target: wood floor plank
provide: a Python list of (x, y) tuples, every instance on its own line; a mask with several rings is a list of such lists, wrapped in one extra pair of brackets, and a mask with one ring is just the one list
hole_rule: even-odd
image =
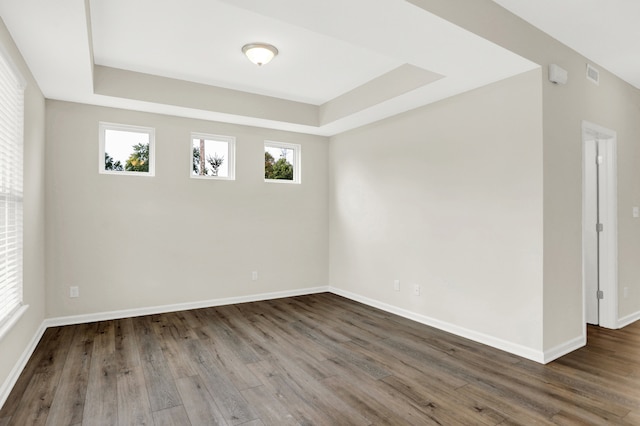
[(323, 361), (333, 356), (332, 351), (323, 346), (317, 343), (317, 342), (302, 335), (291, 335), (291, 329), (288, 325), (288, 321), (284, 322), (266, 314), (255, 316), (254, 322), (252, 324), (256, 329), (260, 331), (265, 338), (271, 341), (278, 341), (293, 347), (298, 347), (298, 350), (306, 353), (319, 361)]
[(60, 330), (57, 328), (48, 328), (44, 333), (41, 339), (38, 343), (34, 352), (15, 384), (5, 403), (0, 410), (0, 418), (11, 418), (19, 406), (24, 393), (42, 359), (46, 354), (45, 348), (50, 344), (55, 335)]
[(227, 326), (228, 321), (225, 321), (225, 312), (217, 309), (212, 311), (207, 325), (213, 332), (219, 341), (227, 348), (229, 353), (240, 362), (245, 364), (259, 361), (259, 357), (247, 343), (241, 339), (241, 335), (237, 334), (235, 329)]
[[(311, 328), (316, 328), (321, 329), (323, 333), (330, 335), (333, 340), (344, 342), (349, 341), (353, 338), (354, 334), (347, 333), (335, 326), (340, 323), (334, 321), (334, 318), (321, 312), (317, 312), (317, 307), (311, 308), (308, 305), (301, 303), (294, 298), (288, 299), (278, 299), (270, 302), (269, 306), (292, 319), (296, 322), (300, 322)], [(355, 335), (362, 336), (362, 329), (358, 329)]]
[(307, 401), (313, 401), (313, 409), (334, 420), (334, 424), (370, 424), (356, 409), (346, 404), (325, 386), (301, 368), (298, 362), (284, 362), (281, 360), (276, 360), (265, 365), (269, 365), (268, 374), (262, 374), (268, 381), (272, 381), (282, 379), (285, 386), (292, 392), (307, 395)]
[(640, 425), (640, 321), (618, 331), (587, 326), (588, 345), (544, 366), (353, 301), (327, 293), (115, 320), (47, 329), (0, 411), (0, 425), (128, 425), (132, 424), (231, 425), (345, 425), (349, 424), (408, 425), (444, 424), (503, 425)]
[(255, 419), (257, 420), (250, 421), (242, 424), (242, 426), (266, 426), (264, 425), (266, 424), (259, 419)]
[(240, 344), (234, 340), (227, 337), (235, 332), (220, 324), (218, 318), (213, 318), (211, 324), (208, 328), (213, 336), (221, 336), (220, 338), (210, 339), (206, 342), (208, 348), (212, 355), (226, 372), (228, 376), (238, 390), (246, 389), (261, 385), (260, 381), (251, 371), (246, 368), (246, 363), (256, 362), (260, 359), (247, 344)]
[(179, 341), (182, 340), (195, 339), (198, 337), (195, 329), (189, 327), (184, 314), (181, 312), (171, 312), (166, 314), (152, 316), (151, 319), (152, 322), (161, 326), (166, 326), (165, 331), (169, 333), (174, 339)]
[(637, 411), (633, 411), (626, 415), (622, 420), (625, 424), (630, 425), (640, 425), (640, 409)]
[[(480, 404), (457, 393), (456, 389), (467, 384), (467, 382), (447, 374), (431, 363), (412, 363), (410, 357), (403, 358), (403, 352), (389, 352), (380, 342), (368, 343), (362, 342), (358, 345), (350, 342), (342, 345), (351, 349), (356, 353), (361, 353), (375, 360), (385, 366), (389, 370), (394, 372), (390, 379), (394, 381), (399, 379), (409, 383), (412, 388), (421, 389), (421, 393), (429, 396), (439, 407), (453, 405), (458, 415), (460, 423), (468, 423), (473, 418), (473, 423), (493, 425), (505, 420), (502, 416), (490, 407), (486, 405)], [(342, 367), (341, 358), (337, 358), (331, 361)], [(354, 377), (354, 371), (350, 371), (349, 377)], [(386, 378), (381, 378), (383, 382), (387, 383)], [(396, 389), (399, 393), (402, 389)]]
[(183, 377), (176, 380), (177, 386), (182, 398), (188, 416), (192, 425), (227, 425), (224, 416), (215, 402), (202, 380), (199, 376)]
[(271, 394), (287, 401), (287, 408), (291, 413), (299, 424), (304, 425), (308, 425), (331, 426), (337, 423), (322, 411), (322, 407), (315, 403), (316, 399), (312, 395), (293, 389), (274, 367), (265, 361), (247, 365), (262, 381)]
[[(588, 381), (578, 376), (575, 369), (568, 373), (565, 368), (562, 374), (558, 372), (559, 366), (540, 369), (536, 363), (524, 362), (516, 366), (520, 376), (527, 376), (527, 382), (541, 390), (543, 389), (548, 395), (553, 396), (555, 401), (559, 403), (571, 403), (574, 411), (579, 410), (591, 412), (591, 417), (599, 417), (606, 420), (612, 417), (623, 417), (634, 407), (633, 398), (627, 398), (628, 393), (636, 392), (638, 388), (625, 386), (618, 383), (606, 380), (590, 375)], [(574, 389), (582, 389), (579, 393)]]
[(456, 406), (446, 403), (442, 399), (438, 400), (434, 398), (432, 393), (423, 388), (417, 387), (411, 381), (393, 376), (382, 379), (385, 383), (404, 396), (408, 399), (409, 404), (414, 406), (422, 412), (425, 419), (436, 424), (441, 424), (445, 425), (452, 424), (467, 424), (471, 423), (480, 424), (481, 416), (474, 416), (472, 419)]
[(205, 344), (199, 340), (191, 340), (184, 343), (187, 349), (191, 358), (197, 365), (199, 375), (204, 381), (205, 385), (223, 414), (226, 422), (230, 424), (241, 424), (257, 418), (250, 406), (242, 396), (225, 371), (220, 368), (216, 359), (211, 353)]
[(572, 425), (576, 426), (605, 424), (608, 425), (619, 425), (624, 423), (622, 419), (616, 416), (609, 414), (605, 417), (597, 415), (593, 415), (592, 413), (583, 411), (577, 411), (569, 412), (562, 410), (551, 418), (554, 424), (563, 425)]
[(329, 388), (340, 398), (359, 411), (361, 415), (375, 425), (392, 425), (400, 423), (411, 424), (421, 424), (424, 418), (423, 414), (413, 406), (409, 404), (405, 397), (389, 387), (382, 387), (377, 383), (373, 383), (369, 377), (362, 377), (355, 381), (352, 376), (346, 374), (329, 377), (323, 380), (323, 384)]
[(51, 333), (46, 346), (42, 346), (43, 355), (39, 358), (39, 362), (32, 371), (34, 372), (29, 383), (26, 387), (23, 395), (11, 419), (11, 423), (19, 425), (45, 425), (51, 406), (55, 397), (57, 386), (63, 371), (64, 364), (72, 342), (75, 327), (56, 327)]
[(511, 424), (532, 425), (540, 424), (541, 425), (547, 425), (552, 424), (551, 417), (559, 413), (555, 412), (548, 414), (531, 407), (525, 402), (520, 404), (518, 398), (505, 398), (505, 393), (496, 393), (489, 391), (484, 387), (479, 387), (478, 385), (470, 383), (456, 390), (456, 392), (482, 404), (490, 407), (498, 412), (507, 419), (504, 423)]
[(141, 367), (134, 367), (127, 371), (117, 374), (117, 408), (118, 424), (122, 426), (129, 425), (153, 425), (154, 423), (149, 401), (149, 397), (145, 385), (144, 375)]
[(159, 411), (153, 412), (153, 418), (155, 426), (190, 426), (191, 423), (183, 406), (178, 406), (170, 408)]
[(41, 372), (35, 373), (31, 376), (31, 380), (24, 393), (16, 413), (12, 416), (10, 424), (19, 425), (45, 425), (47, 417), (49, 413), (49, 406), (54, 396), (55, 386), (60, 372)]
[[(154, 332), (150, 317), (138, 317), (133, 322), (133, 327), (137, 343), (140, 347), (143, 354), (140, 364), (145, 379), (146, 387), (152, 411), (157, 411), (176, 406), (182, 405), (182, 401), (177, 390), (173, 376), (164, 357), (160, 342), (157, 335)], [(129, 371), (134, 371), (136, 367), (126, 370)]]
[(83, 419), (86, 424), (90, 424), (98, 426), (110, 426), (118, 424), (118, 417), (117, 372), (115, 360), (115, 353), (106, 351), (94, 341), (94, 344), (89, 372), (89, 377), (83, 413)]
[(241, 391), (244, 398), (254, 409), (261, 420), (268, 425), (278, 425), (287, 426), (300, 425), (283, 403), (282, 399), (269, 392), (265, 385), (262, 385)]
[(95, 336), (94, 340), (96, 345), (101, 348), (101, 351), (105, 353), (115, 353), (115, 326), (114, 321), (101, 321), (93, 325), (96, 327)]
[(193, 365), (186, 356), (186, 351), (183, 346), (182, 342), (179, 342), (172, 338), (164, 338), (161, 342), (161, 349), (165, 359), (174, 379), (184, 378), (197, 375), (197, 372)]
[(394, 372), (394, 374), (401, 374), (409, 377), (421, 375), (427, 379), (432, 387), (445, 390), (454, 390), (459, 387), (466, 385), (468, 382), (451, 374), (451, 372), (444, 368), (435, 360), (429, 358), (428, 352), (418, 352), (418, 357), (424, 362), (416, 362), (415, 356), (410, 356), (411, 350), (405, 351), (392, 349), (393, 344), (390, 344), (386, 341), (364, 341), (359, 339), (344, 345), (345, 347), (355, 352), (364, 351), (388, 370)]
[(291, 326), (297, 332), (331, 351), (334, 356), (338, 356), (350, 362), (375, 379), (379, 379), (391, 375), (389, 371), (385, 370), (382, 366), (370, 357), (356, 354), (345, 349), (339, 342), (334, 340), (330, 337), (318, 330), (312, 329), (298, 322), (294, 322)]
[[(261, 322), (254, 322), (252, 327), (243, 327), (239, 326), (234, 329), (243, 329), (254, 350), (264, 360), (277, 363), (282, 359), (287, 359), (295, 353), (296, 361), (303, 370), (318, 380), (328, 377), (335, 374), (331, 369), (326, 368), (324, 363), (318, 360), (318, 358), (325, 359), (324, 355), (319, 355), (316, 349), (316, 343), (305, 338), (304, 336), (288, 334), (285, 330), (274, 327), (270, 327), (266, 324)], [(314, 348), (309, 350), (310, 345)]]
[(140, 366), (140, 352), (136, 341), (132, 318), (123, 319), (114, 321), (114, 332), (115, 366), (118, 372), (124, 372), (132, 368)]
[(52, 426), (74, 424), (82, 422), (85, 401), (89, 376), (89, 371), (94, 343), (92, 337), (87, 335), (88, 328), (85, 324), (76, 327), (72, 344), (68, 353), (50, 410), (46, 424)]

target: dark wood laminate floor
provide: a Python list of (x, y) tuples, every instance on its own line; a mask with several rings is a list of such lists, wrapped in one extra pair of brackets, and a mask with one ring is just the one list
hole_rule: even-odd
[(544, 366), (330, 294), (315, 295), (61, 327), (48, 329), (0, 413), (0, 425), (296, 425), (440, 424), (444, 425), (549, 424), (640, 424), (640, 322), (618, 331), (589, 327), (589, 346)]

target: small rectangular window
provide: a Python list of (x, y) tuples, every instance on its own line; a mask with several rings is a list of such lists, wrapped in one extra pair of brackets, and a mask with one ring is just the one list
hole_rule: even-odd
[(265, 141), (264, 145), (265, 165), (264, 171), (265, 181), (270, 182), (301, 183), (301, 145), (295, 144), (269, 141)]
[(235, 138), (227, 136), (193, 133), (192, 132), (190, 149), (191, 155), (191, 178), (198, 178), (230, 180), (235, 180)]
[(100, 144), (99, 153), (99, 172), (106, 174), (139, 175), (155, 176), (155, 129), (146, 127), (99, 122), (99, 140)]

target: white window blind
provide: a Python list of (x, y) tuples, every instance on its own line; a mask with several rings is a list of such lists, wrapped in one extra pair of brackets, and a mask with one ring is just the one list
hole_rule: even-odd
[(0, 50), (0, 329), (22, 305), (22, 275), (23, 239), (23, 125), (24, 103), (24, 85), (21, 78), (14, 70)]

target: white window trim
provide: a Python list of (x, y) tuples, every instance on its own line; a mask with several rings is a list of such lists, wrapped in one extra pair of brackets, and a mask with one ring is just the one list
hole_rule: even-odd
[(0, 341), (6, 336), (13, 327), (19, 320), (28, 309), (30, 305), (26, 305), (23, 303), (8, 316), (5, 321), (0, 324)]
[[(236, 138), (231, 136), (230, 136), (192, 132), (189, 144), (189, 175), (191, 179), (214, 180), (235, 180), (235, 170)], [(200, 139), (225, 142), (228, 144), (228, 176), (209, 176), (193, 175), (192, 171), (193, 163), (193, 139)]]
[[(293, 180), (277, 179), (264, 179), (265, 182), (272, 183), (295, 184), (301, 184), (301, 152), (302, 148), (300, 144), (296, 144), (266, 140), (265, 139), (263, 149), (263, 158), (264, 156), (264, 148), (268, 147), (273, 148), (292, 149), (294, 153), (293, 156)], [(263, 174), (264, 176), (264, 169)]]
[(19, 185), (20, 222), (17, 229), (19, 229), (17, 239), (19, 263), (18, 269), (19, 269), (17, 281), (18, 299), (16, 306), (5, 316), (0, 319), (0, 341), (9, 332), (27, 310), (29, 305), (24, 304), (23, 285), (23, 262), (24, 258), (23, 243), (24, 215), (23, 211), (24, 207), (24, 188), (23, 184), (24, 168), (24, 127), (25, 91), (27, 83), (21, 72), (5, 49), (4, 46), (0, 45), (0, 56), (11, 72), (18, 89), (22, 92), (20, 98), (21, 108), (19, 120), (20, 120), (18, 131), (16, 135), (18, 144), (18, 157), (16, 162), (21, 167), (18, 173)]
[[(99, 122), (99, 173), (102, 174), (126, 176), (155, 176), (155, 128), (106, 122)], [(105, 170), (105, 130), (111, 130), (144, 133), (149, 135), (149, 172), (144, 172), (116, 171)]]

